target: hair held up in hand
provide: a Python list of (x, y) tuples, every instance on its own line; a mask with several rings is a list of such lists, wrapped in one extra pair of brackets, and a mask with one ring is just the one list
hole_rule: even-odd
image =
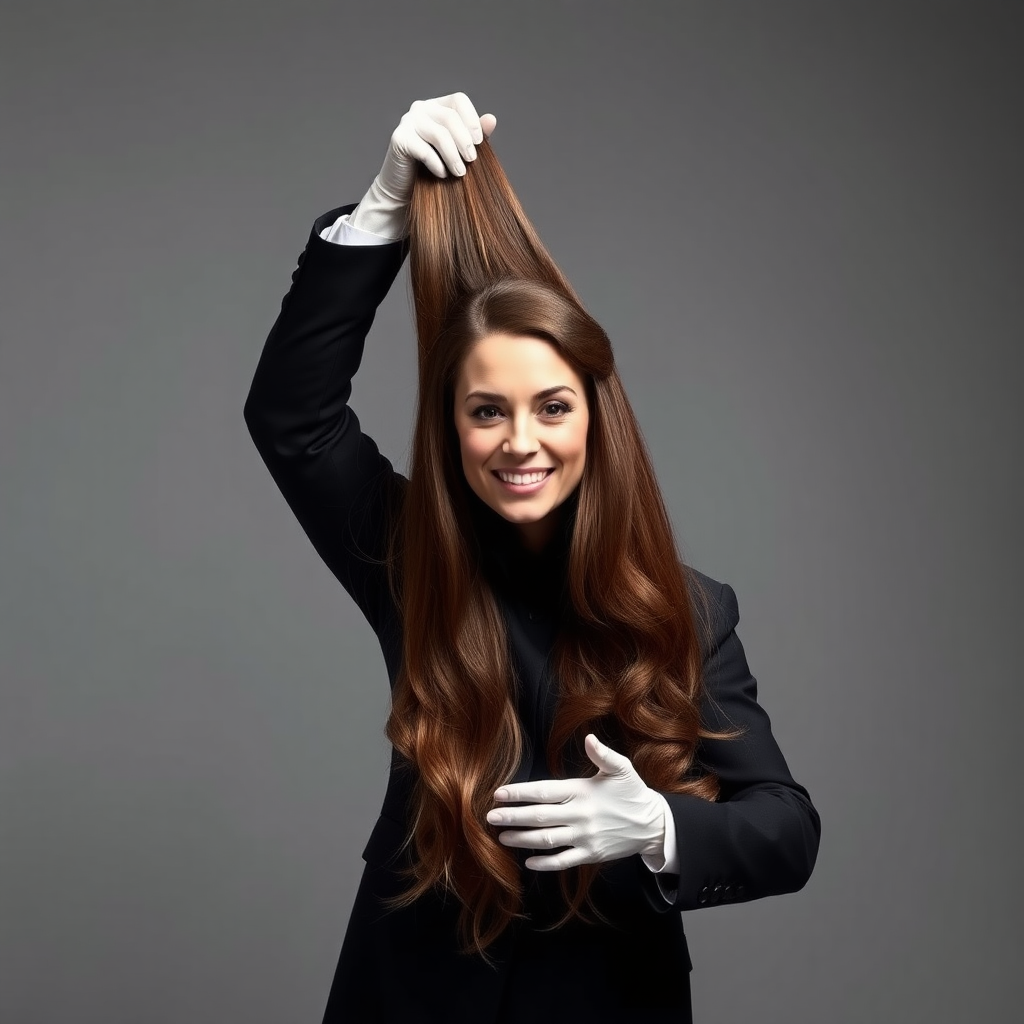
[[(482, 568), (454, 422), (453, 391), (464, 357), (476, 341), (490, 334), (527, 335), (550, 341), (586, 382), (591, 425), (568, 559), (567, 601), (549, 667), (560, 692), (546, 756), (551, 777), (576, 777), (596, 771), (584, 754), (583, 737), (590, 731), (629, 756), (648, 787), (715, 800), (719, 783), (700, 771), (694, 757), (700, 737), (718, 736), (703, 729), (698, 715), (706, 618), (697, 613), (644, 440), (615, 367), (610, 339), (585, 309), (531, 226), (487, 140), (463, 177), (438, 178), (420, 166), (410, 209), (410, 262), (418, 342), (419, 393), (409, 483), (394, 535), (390, 581), (403, 620), (403, 660), (385, 733), (415, 776), (409, 840), (412, 850), (409, 888), (390, 905), (406, 906), (436, 886), (452, 892), (460, 903), (460, 938), (464, 951), (482, 953), (523, 911), (523, 870), (486, 820), (495, 789), (512, 779), (526, 748), (516, 709), (514, 669), (504, 619)], [(587, 865), (558, 873), (567, 911), (555, 927), (582, 913), (584, 903), (601, 916), (588, 894), (599, 867)]]

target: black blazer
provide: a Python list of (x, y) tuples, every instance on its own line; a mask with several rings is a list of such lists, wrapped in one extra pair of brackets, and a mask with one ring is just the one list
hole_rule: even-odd
[[(713, 727), (742, 726), (741, 740), (701, 742), (699, 758), (722, 782), (718, 802), (665, 792), (675, 819), (680, 874), (654, 876), (637, 855), (604, 865), (593, 890), (595, 902), (611, 923), (542, 931), (561, 908), (555, 875), (523, 869), (529, 922), (516, 922), (489, 951), (496, 965), (457, 953), (455, 900), (427, 896), (408, 909), (385, 914), (378, 900), (405, 888), (396, 873), (408, 818), (410, 779), (393, 766), (381, 813), (362, 854), (366, 862), (327, 1004), (324, 1022), (383, 1021), (399, 1024), (556, 1020), (675, 1022), (690, 1020), (689, 957), (679, 912), (799, 890), (811, 874), (818, 847), (821, 824), (805, 788), (794, 781), (772, 734), (737, 634), (738, 606), (733, 588), (685, 566), (698, 613), (705, 607), (714, 640), (705, 652), (705, 721)], [(403, 242), (370, 247), (329, 244), (318, 235), (354, 204), (329, 211), (316, 220), (261, 355), (243, 413), (251, 435), (275, 482), (313, 545), (365, 616), (379, 640), (393, 687), (401, 660), (401, 627), (382, 565), (388, 517), (402, 500), (407, 482), (363, 431), (348, 401), (370, 326), (407, 253)], [(558, 588), (572, 517), (549, 553), (539, 558), (508, 557), (512, 536), (503, 520), (478, 501), (485, 566), (507, 623), (516, 659), (520, 718), (531, 742), (515, 781), (548, 778), (543, 752), (557, 696), (557, 682), (547, 673), (547, 659), (559, 624)], [(594, 774), (584, 754), (578, 774)]]

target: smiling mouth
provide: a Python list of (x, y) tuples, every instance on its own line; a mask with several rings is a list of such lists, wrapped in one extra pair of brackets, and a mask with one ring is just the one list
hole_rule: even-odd
[[(538, 480), (529, 482), (534, 483), (547, 478), (554, 471), (553, 467), (545, 470), (519, 471), (505, 471), (510, 475), (534, 477), (537, 473), (544, 473)], [(514, 481), (502, 478), (500, 471), (495, 470), (491, 472), (498, 480), (504, 483), (514, 483)]]

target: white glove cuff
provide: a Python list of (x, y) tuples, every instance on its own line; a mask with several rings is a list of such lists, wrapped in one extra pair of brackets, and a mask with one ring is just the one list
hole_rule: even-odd
[(349, 216), (351, 225), (358, 230), (383, 237), (392, 241), (404, 238), (408, 233), (408, 203), (391, 198), (381, 187), (378, 174), (363, 198)]
[(674, 817), (667, 801), (659, 791), (651, 790), (661, 804), (663, 809), (665, 830), (664, 834), (663, 855), (653, 854), (641, 854), (642, 858), (648, 869), (657, 874), (666, 873), (678, 873), (679, 869)]

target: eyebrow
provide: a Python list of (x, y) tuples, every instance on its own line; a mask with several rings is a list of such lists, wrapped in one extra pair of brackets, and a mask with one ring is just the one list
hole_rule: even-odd
[[(467, 394), (465, 401), (468, 401), (474, 398), (479, 398), (491, 401), (500, 402), (508, 401), (506, 396), (496, 393), (477, 390)], [(545, 398), (564, 390), (570, 391), (573, 395), (577, 394), (574, 389), (566, 385), (559, 385), (540, 391), (532, 397), (535, 401)]]

